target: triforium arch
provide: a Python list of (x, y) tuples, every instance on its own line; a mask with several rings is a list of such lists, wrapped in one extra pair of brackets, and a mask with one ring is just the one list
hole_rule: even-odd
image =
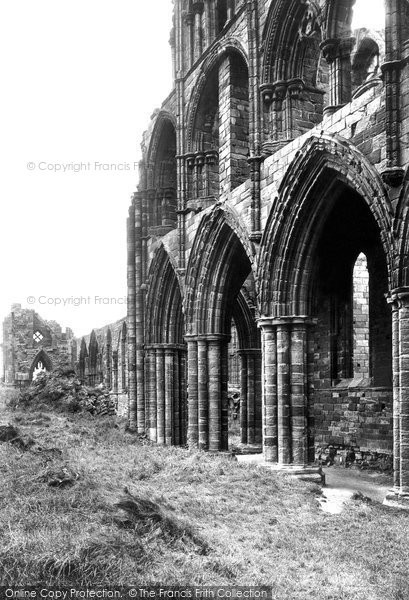
[(175, 228), (177, 224), (177, 180), (176, 151), (176, 119), (170, 112), (160, 111), (156, 118), (146, 158), (146, 206), (143, 214), (147, 221), (148, 232), (162, 234), (171, 229)]
[(243, 377), (254, 388), (243, 390), (243, 410), (251, 409), (245, 425), (247, 442), (260, 442), (261, 409), (259, 392), (261, 369), (261, 354), (257, 336), (254, 332), (254, 316), (242, 296), (242, 288), (255, 299), (254, 251), (245, 229), (240, 224), (235, 214), (225, 205), (219, 204), (202, 218), (190, 256), (186, 276), (185, 312), (188, 352), (189, 419), (188, 440), (190, 446), (213, 451), (228, 449), (228, 343), (230, 339), (232, 318), (238, 330), (242, 354)]
[(296, 0), (280, 0), (271, 4), (263, 35), (264, 57), (262, 68), (261, 93), (263, 98), (264, 128), (268, 133), (264, 145), (265, 152), (273, 151), (314, 126), (322, 120), (325, 96), (328, 85), (328, 67), (320, 48), (322, 42), (321, 13), (319, 3), (314, 1), (300, 2)]
[(40, 371), (44, 371), (49, 372), (53, 370), (53, 365), (51, 359), (45, 350), (41, 349), (36, 355), (31, 365), (29, 375), (29, 380), (32, 381)]
[(248, 157), (249, 153), (249, 83), (248, 60), (242, 45), (237, 41), (228, 39), (222, 44), (216, 44), (203, 64), (199, 78), (193, 90), (186, 113), (185, 123), (187, 152), (185, 156), (186, 188), (188, 201), (196, 203), (192, 207), (206, 207), (208, 203), (213, 203), (221, 193), (230, 191), (245, 181), (249, 175)]
[[(314, 446), (330, 439), (346, 446), (366, 446), (374, 449), (381, 442), (365, 419), (369, 415), (365, 404), (378, 401), (379, 411), (371, 416), (388, 445), (388, 450), (392, 449), (392, 338), (391, 316), (385, 297), (390, 287), (395, 251), (391, 228), (392, 207), (380, 177), (364, 157), (345, 141), (331, 136), (322, 136), (308, 140), (289, 167), (273, 205), (262, 241), (258, 276), (261, 282), (261, 320), (264, 367), (263, 379), (264, 445), (266, 459), (284, 465), (305, 466), (314, 461)], [(362, 252), (367, 257), (369, 276), (369, 317), (370, 381), (355, 377), (351, 368), (353, 354), (352, 334), (353, 294), (353, 273), (356, 262)], [(348, 411), (358, 411), (356, 397), (360, 397), (360, 415), (362, 422), (359, 431), (346, 421), (337, 427), (336, 419), (343, 420)], [(336, 418), (329, 422), (328, 405), (333, 406)]]
[(173, 263), (164, 247), (161, 243), (156, 251), (149, 270), (148, 291), (146, 302), (145, 363), (145, 393), (147, 426), (151, 440), (163, 444), (182, 445), (186, 443), (187, 414), (186, 397), (186, 345), (184, 341), (184, 321), (182, 309), (182, 297), (180, 284)]

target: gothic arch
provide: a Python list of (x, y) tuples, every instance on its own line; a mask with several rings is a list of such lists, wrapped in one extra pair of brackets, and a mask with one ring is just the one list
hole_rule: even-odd
[(329, 200), (329, 190), (335, 199), (338, 181), (361, 196), (375, 220), (380, 233), (390, 284), (393, 271), (394, 241), (391, 234), (392, 218), (392, 207), (386, 191), (376, 170), (363, 156), (346, 141), (336, 137), (323, 135), (319, 138), (314, 136), (308, 140), (290, 165), (279, 189), (279, 194), (273, 205), (262, 240), (258, 277), (261, 282), (261, 311), (264, 316), (308, 315), (311, 289), (310, 282), (314, 268), (312, 256), (322, 230), (322, 226), (333, 205)]
[(29, 377), (30, 381), (32, 381), (34, 371), (40, 362), (42, 363), (46, 371), (52, 371), (53, 367), (52, 361), (47, 353), (44, 349), (41, 349), (36, 355), (33, 360), (30, 368)]
[(193, 136), (194, 136), (195, 122), (199, 107), (200, 102), (210, 75), (219, 62), (229, 53), (237, 53), (243, 60), (248, 68), (249, 63), (247, 54), (242, 44), (237, 40), (233, 38), (227, 38), (215, 44), (208, 56), (202, 64), (200, 69), (200, 73), (191, 95), (186, 112), (186, 120), (185, 124), (187, 151), (191, 152), (195, 150)]
[(177, 222), (176, 211), (177, 185), (177, 172), (176, 159), (177, 149), (176, 120), (173, 114), (166, 111), (160, 111), (156, 118), (145, 160), (147, 169), (147, 199), (148, 227), (175, 227)]
[[(289, 81), (294, 78), (303, 76), (303, 67), (305, 48), (301, 48), (307, 40), (317, 39), (320, 43), (321, 33), (319, 24), (320, 10), (316, 2), (301, 3), (297, 0), (280, 0), (271, 4), (263, 34), (264, 44), (264, 62), (262, 70), (262, 82), (271, 83)], [(299, 45), (293, 42), (299, 38)], [(317, 45), (317, 52), (319, 55), (319, 49)]]
[(225, 205), (218, 204), (207, 214), (202, 218), (189, 259), (186, 277), (186, 293), (185, 310), (188, 333), (197, 334), (222, 333), (229, 330), (232, 305), (249, 274), (253, 274), (254, 252), (246, 232), (233, 211)]
[(328, 0), (325, 6), (323, 17), (323, 25), (325, 34), (325, 38), (329, 39), (340, 38), (344, 38), (349, 36), (351, 31), (351, 26), (353, 14), (353, 6), (356, 0)]
[(183, 344), (184, 327), (183, 321), (181, 288), (173, 264), (163, 245), (160, 244), (150, 265), (148, 291), (146, 303), (147, 308), (146, 325), (146, 344), (168, 343), (177, 344)]

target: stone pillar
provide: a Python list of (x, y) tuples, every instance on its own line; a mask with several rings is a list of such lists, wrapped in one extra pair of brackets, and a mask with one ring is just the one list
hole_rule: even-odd
[(262, 378), (263, 414), (263, 448), (265, 461), (278, 463), (278, 421), (277, 378), (277, 350), (276, 327), (269, 321), (263, 321), (259, 324), (262, 330)]
[(163, 348), (156, 348), (156, 387), (157, 409), (157, 444), (165, 444), (166, 440), (166, 434), (165, 427), (166, 429), (165, 416), (165, 354)]
[(291, 334), (291, 422), (292, 444), (292, 456), (294, 464), (302, 466), (308, 463), (308, 448), (307, 425), (307, 392), (306, 388), (307, 378), (307, 334), (305, 322), (293, 322)]
[(149, 420), (149, 439), (155, 443), (157, 440), (157, 386), (156, 377), (157, 373), (156, 362), (156, 352), (155, 348), (150, 348), (148, 351), (148, 362), (147, 385)]
[(321, 48), (325, 58), (329, 65), (329, 85), (330, 93), (329, 106), (324, 110), (324, 114), (331, 114), (346, 104), (351, 101), (352, 84), (351, 83), (351, 52), (354, 42), (354, 38), (335, 38), (322, 41)]
[(188, 62), (187, 69), (190, 69), (192, 67), (194, 60), (194, 15), (191, 13), (187, 13), (185, 17), (187, 46)]
[(290, 421), (290, 333), (288, 323), (280, 323), (277, 327), (277, 387), (278, 409), (277, 413), (278, 423), (278, 462), (283, 465), (289, 465), (292, 461)]
[[(187, 406), (187, 379), (186, 375), (187, 369), (187, 362), (186, 349), (180, 351), (179, 355), (180, 365), (180, 444), (184, 446), (187, 442), (188, 411)], [(196, 421), (197, 419), (197, 410), (196, 412)]]
[(173, 359), (174, 351), (166, 347), (164, 351), (165, 353), (165, 441), (166, 445), (172, 445), (172, 422), (174, 399), (174, 363)]
[(204, 5), (202, 1), (197, 1), (193, 3), (194, 19), (194, 61), (196, 61), (201, 57), (203, 50), (203, 41), (202, 20), (202, 16)]
[(198, 445), (200, 450), (208, 450), (208, 424), (209, 397), (208, 380), (208, 362), (207, 343), (206, 339), (198, 339), (198, 362), (197, 360), (198, 368), (198, 423), (199, 427), (198, 438)]
[(248, 432), (247, 428), (248, 418), (247, 414), (248, 398), (248, 394), (247, 377), (248, 373), (247, 368), (247, 355), (243, 352), (239, 352), (240, 360), (240, 419), (241, 439), (241, 443), (246, 444), (248, 443)]
[(173, 351), (173, 367), (174, 375), (173, 382), (174, 386), (173, 393), (173, 405), (172, 418), (173, 422), (172, 433), (172, 442), (175, 446), (180, 444), (180, 423), (181, 419), (180, 410), (180, 380), (181, 372), (180, 367), (179, 352), (178, 348)]
[(214, 7), (215, 0), (205, 0), (204, 6), (205, 16), (205, 24), (204, 45), (204, 49), (211, 45), (216, 36), (215, 29), (215, 5)]
[(308, 366), (309, 346), (308, 328), (313, 323), (306, 317), (291, 317), (266, 318), (259, 322), (262, 332), (263, 427), (263, 450), (266, 461), (275, 462), (282, 467), (299, 468), (304, 469), (310, 461), (309, 450), (309, 432), (308, 428), (309, 418), (309, 370)]
[(228, 450), (228, 422), (229, 416), (228, 412), (229, 408), (228, 403), (228, 348), (229, 338), (225, 337), (221, 344), (221, 450)]
[[(129, 423), (131, 429), (136, 429), (136, 345), (136, 303), (135, 258), (136, 249), (135, 232), (135, 201), (134, 198), (129, 211), (127, 245), (128, 258), (127, 265), (127, 323), (128, 327), (127, 334), (128, 379), (129, 411)], [(114, 391), (118, 391), (118, 358), (116, 355), (116, 370), (114, 374)]]
[(400, 333), (399, 310), (399, 304), (397, 299), (393, 300), (389, 299), (390, 304), (392, 311), (392, 362), (393, 408), (393, 462), (394, 490), (399, 493), (400, 483)]
[(188, 426), (187, 443), (190, 448), (197, 448), (199, 441), (199, 429), (198, 424), (199, 420), (198, 405), (198, 351), (197, 338), (190, 336), (186, 336), (187, 346), (187, 368), (188, 390)]
[(211, 337), (208, 341), (208, 350), (209, 368), (208, 372), (209, 378), (209, 451), (218, 451), (221, 447), (221, 372), (222, 368), (221, 361), (221, 351), (220, 342), (217, 338), (213, 339)]

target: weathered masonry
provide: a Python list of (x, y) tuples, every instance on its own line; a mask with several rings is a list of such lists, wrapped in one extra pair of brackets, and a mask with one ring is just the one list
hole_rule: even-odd
[(241, 438), (244, 445), (262, 443), (265, 460), (282, 468), (305, 469), (314, 461), (314, 448), (331, 444), (393, 455), (396, 497), (409, 496), (409, 174), (409, 1), (385, 0), (385, 20), (381, 31), (353, 30), (354, 0), (175, 0), (171, 40), (174, 68), (174, 89), (154, 116), (143, 139), (139, 187), (133, 198), (128, 221), (128, 306), (127, 329), (130, 425), (160, 444), (185, 444), (213, 452), (228, 448), (227, 390), (231, 377), (231, 336), (237, 340), (237, 357), (240, 362)]
[(9, 315), (5, 319), (3, 323), (3, 378), (6, 385), (18, 387), (26, 387), (42, 371), (52, 371), (56, 364), (63, 359), (74, 366), (76, 359), (76, 349), (72, 329), (66, 328), (65, 333), (57, 322), (44, 320), (38, 313), (30, 309), (23, 309), (20, 304), (14, 304)]

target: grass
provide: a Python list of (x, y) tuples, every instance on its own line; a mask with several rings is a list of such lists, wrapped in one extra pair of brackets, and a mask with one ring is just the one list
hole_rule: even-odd
[(8, 443), (0, 443), (0, 472), (2, 483), (0, 490), (0, 585), (90, 586), (149, 585), (271, 585), (275, 599), (356, 600), (402, 600), (409, 597), (407, 574), (409, 569), (408, 514), (365, 501), (358, 496), (341, 515), (329, 515), (320, 511), (317, 500), (319, 488), (269, 471), (239, 464), (225, 457), (156, 446), (126, 432), (123, 423), (112, 418), (95, 418), (88, 415), (66, 415), (49, 411), (11, 410), (3, 406), (1, 421), (12, 423), (24, 435), (35, 442), (26, 448)]

